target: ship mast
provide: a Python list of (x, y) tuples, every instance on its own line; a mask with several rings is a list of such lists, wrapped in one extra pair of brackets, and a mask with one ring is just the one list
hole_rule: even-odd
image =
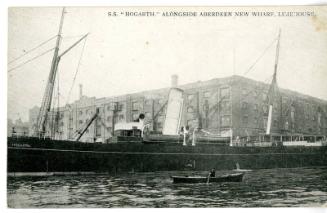
[(49, 113), (50, 112), (53, 93), (55, 81), (59, 63), (61, 59), (61, 57), (67, 53), (83, 40), (89, 35), (87, 34), (83, 36), (77, 41), (59, 55), (59, 47), (61, 42), (62, 36), (61, 37), (62, 30), (65, 11), (65, 8), (63, 8), (60, 22), (59, 29), (57, 37), (56, 44), (52, 61), (49, 75), (45, 92), (43, 97), (42, 102), (37, 121), (36, 132), (36, 136), (43, 137), (45, 136), (46, 130), (46, 125)]
[(269, 110), (267, 123), (266, 134), (269, 135), (271, 130), (272, 113), (272, 109), (274, 100), (275, 93), (277, 90), (277, 72), (279, 56), (280, 43), (280, 39), (281, 31), (279, 28), (278, 42), (277, 40), (276, 54), (275, 61), (274, 72), (272, 82), (269, 89), (268, 94), (268, 100)]
[(56, 74), (58, 66), (58, 60), (59, 48), (61, 41), (61, 34), (63, 25), (65, 10), (65, 8), (63, 8), (60, 22), (59, 29), (57, 37), (56, 44), (52, 61), (50, 71), (46, 88), (45, 93), (44, 93), (41, 106), (37, 121), (37, 128), (36, 130), (39, 137), (43, 137), (45, 134), (46, 126), (46, 122), (51, 106), (52, 97)]

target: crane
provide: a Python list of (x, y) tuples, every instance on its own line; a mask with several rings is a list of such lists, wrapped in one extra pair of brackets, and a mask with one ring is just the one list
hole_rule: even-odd
[(80, 139), (84, 134), (89, 127), (92, 123), (98, 116), (99, 112), (98, 108), (96, 111), (89, 121), (87, 121), (85, 125), (79, 130), (77, 132), (74, 138), (76, 138), (73, 140), (77, 141), (81, 140)]

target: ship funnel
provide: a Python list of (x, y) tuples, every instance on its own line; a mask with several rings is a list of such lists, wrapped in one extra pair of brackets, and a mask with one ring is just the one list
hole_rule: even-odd
[(178, 75), (175, 74), (171, 76), (171, 86), (172, 88), (176, 88), (178, 85)]

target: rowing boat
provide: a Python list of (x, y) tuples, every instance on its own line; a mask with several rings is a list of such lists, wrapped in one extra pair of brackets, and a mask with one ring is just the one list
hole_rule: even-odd
[(228, 174), (215, 177), (196, 176), (171, 176), (172, 180), (173, 178), (173, 183), (199, 183), (218, 182), (242, 182), (244, 174), (245, 173), (235, 173), (233, 174)]

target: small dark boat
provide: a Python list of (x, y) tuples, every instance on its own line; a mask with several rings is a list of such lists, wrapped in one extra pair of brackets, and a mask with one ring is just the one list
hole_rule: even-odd
[(171, 176), (172, 180), (173, 178), (173, 183), (201, 183), (220, 182), (242, 182), (244, 174), (245, 173), (235, 173), (233, 174), (228, 174), (215, 177), (196, 176)]

